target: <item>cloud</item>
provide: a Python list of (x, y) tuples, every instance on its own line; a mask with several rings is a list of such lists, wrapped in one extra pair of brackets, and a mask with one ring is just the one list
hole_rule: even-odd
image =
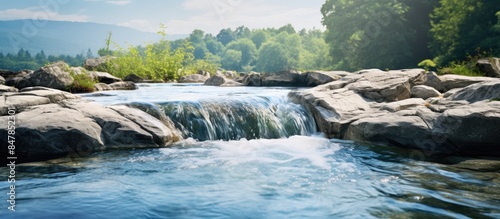
[(322, 28), (321, 21), (322, 18), (319, 12), (320, 4), (317, 8), (309, 7), (291, 6), (284, 4), (280, 4), (276, 1), (264, 1), (260, 0), (254, 1), (232, 0), (184, 0), (183, 7), (193, 15), (185, 19), (174, 19), (166, 23), (168, 33), (190, 33), (195, 29), (201, 29), (210, 33), (217, 34), (222, 28), (235, 28), (243, 25), (252, 29), (271, 27), (280, 27), (290, 23), (298, 30), (305, 28), (310, 29), (313, 25), (317, 28)]
[(132, 2), (130, 1), (106, 1), (106, 3), (117, 5), (127, 5)]
[(0, 12), (0, 20), (8, 20), (27, 19), (42, 20), (65, 21), (72, 21), (83, 22), (88, 21), (88, 16), (81, 14), (81, 12), (74, 14), (60, 14), (56, 12), (51, 11), (41, 7), (30, 7), (32, 8), (16, 9), (7, 9)]
[(125, 22), (117, 24), (120, 26), (128, 27), (136, 29), (143, 31), (150, 32), (156, 32), (157, 30), (157, 26), (152, 24), (149, 20), (143, 19), (136, 19)]

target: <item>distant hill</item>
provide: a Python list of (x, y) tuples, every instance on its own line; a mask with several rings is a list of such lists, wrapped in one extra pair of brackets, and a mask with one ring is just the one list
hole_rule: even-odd
[[(13, 20), (11, 21), (0, 21), (0, 52), (4, 54), (10, 53), (15, 54), (22, 48), (29, 51), (34, 54), (42, 50), (48, 55), (71, 55), (73, 56), (82, 52), (86, 53), (89, 47), (96, 56), (97, 51), (105, 45), (105, 41), (109, 33), (112, 32), (112, 40), (122, 45), (126, 43), (134, 45), (141, 45), (146, 42), (159, 40), (160, 36), (154, 33), (144, 32), (131, 28), (112, 25), (80, 22), (50, 21)], [(167, 39), (172, 40), (180, 39), (188, 37), (188, 35), (167, 35)], [(36, 26), (31, 22), (43, 23), (42, 28), (31, 28)]]

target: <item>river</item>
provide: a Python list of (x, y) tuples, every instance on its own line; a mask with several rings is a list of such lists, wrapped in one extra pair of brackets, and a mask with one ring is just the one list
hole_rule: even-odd
[[(140, 84), (140, 89), (135, 91), (115, 91), (81, 95), (85, 98), (107, 105), (125, 103), (133, 105), (150, 105), (162, 111), (171, 118), (186, 139), (167, 148), (110, 151), (95, 153), (88, 157), (75, 157), (18, 165), (16, 171), (16, 212), (7, 212), (8, 203), (4, 201), (1, 218), (210, 218), (500, 218), (500, 173), (496, 171), (476, 171), (460, 166), (412, 159), (412, 153), (394, 148), (369, 146), (336, 139), (328, 139), (316, 132), (314, 121), (304, 108), (287, 100), (288, 88), (262, 88), (242, 87), (226, 88), (201, 86), (196, 84)], [(0, 184), (0, 191), (8, 192), (7, 183), (4, 179)], [(0, 169), (1, 176), (8, 176), (6, 167)]]

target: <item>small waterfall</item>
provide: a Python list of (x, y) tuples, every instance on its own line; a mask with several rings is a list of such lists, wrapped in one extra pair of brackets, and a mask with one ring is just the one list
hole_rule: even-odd
[(184, 137), (190, 137), (201, 141), (210, 140), (238, 140), (243, 138), (250, 139), (273, 139), (287, 137), (295, 135), (310, 135), (316, 131), (316, 126), (312, 117), (302, 106), (292, 103), (285, 97), (247, 97), (238, 99), (229, 97), (225, 99), (212, 99), (196, 101), (180, 101), (161, 103), (160, 106), (168, 117), (172, 120), (177, 128), (183, 133)]

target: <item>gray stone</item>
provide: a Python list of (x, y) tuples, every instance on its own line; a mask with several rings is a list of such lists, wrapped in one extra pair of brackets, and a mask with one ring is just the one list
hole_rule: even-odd
[(458, 101), (463, 100), (472, 103), (487, 100), (487, 101), (500, 98), (500, 81), (496, 82), (488, 82), (475, 84), (462, 89), (454, 94), (446, 98), (453, 101)]
[(500, 78), (500, 58), (485, 58), (487, 59), (482, 59), (478, 60), (477, 65), (478, 68), (482, 71), (486, 73), (486, 76), (498, 78)]
[(103, 83), (98, 83), (94, 85), (94, 89), (97, 91), (107, 91), (114, 90), (110, 85)]
[[(16, 114), (17, 123), (16, 132), (16, 136), (23, 136), (16, 139), (16, 154), (18, 158), (27, 161), (34, 161), (63, 156), (86, 156), (95, 151), (99, 151), (105, 149), (101, 137), (101, 127), (91, 119), (74, 110), (64, 108), (57, 104), (49, 104), (47, 105), (35, 106), (30, 108), (23, 112)], [(6, 143), (7, 129), (0, 129), (0, 139)], [(7, 115), (0, 117), (1, 122), (7, 124)]]
[(220, 74), (216, 74), (205, 81), (204, 85), (209, 86), (220, 86), (228, 81), (228, 80), (224, 75)]
[(302, 80), (305, 82), (304, 86), (313, 87), (324, 84), (334, 81), (338, 80), (342, 77), (346, 76), (350, 73), (342, 71), (324, 72), (314, 71), (316, 72), (310, 72), (304, 73), (305, 77), (306, 78)]
[(386, 110), (390, 112), (395, 112), (418, 106), (423, 106), (428, 103), (424, 100), (420, 98), (413, 98), (411, 99), (407, 99), (400, 101), (388, 103), (382, 106), (381, 109), (382, 110)]
[(6, 79), (1, 76), (0, 77), (0, 85), (4, 85), (6, 80), (4, 80)]
[(259, 73), (251, 73), (244, 76), (243, 81), (242, 83), (246, 86), (261, 86), (262, 82), (262, 75)]
[(116, 82), (108, 85), (115, 90), (136, 90), (139, 88), (133, 82), (129, 81), (124, 81), (126, 82)]
[(92, 79), (96, 80), (100, 83), (111, 84), (116, 82), (120, 82), (123, 80), (110, 74), (106, 72), (90, 71), (87, 73), (90, 75)]
[(135, 83), (141, 83), (145, 80), (139, 76), (135, 74), (130, 74), (128, 75), (124, 78), (124, 81), (131, 81)]
[(261, 85), (259, 86), (271, 86), (290, 87), (296, 87), (301, 85), (300, 82), (300, 73), (293, 71), (281, 71), (283, 72), (274, 73), (264, 74), (261, 79)]
[(209, 77), (199, 74), (191, 74), (193, 75), (184, 76), (179, 78), (178, 82), (181, 83), (204, 83), (208, 78)]
[(107, 69), (107, 65), (110, 61), (111, 60), (116, 59), (116, 57), (108, 56), (103, 56), (105, 57), (90, 58), (84, 61), (84, 67), (86, 70), (93, 71), (106, 71)]
[(62, 62), (57, 62), (43, 67), (31, 74), (28, 74), (18, 81), (15, 86), (20, 89), (27, 87), (31, 87), (40, 86), (62, 90), (66, 90), (72, 84), (74, 80), (70, 73), (70, 67), (66, 63)]
[(427, 98), (440, 97), (441, 95), (441, 93), (435, 89), (431, 87), (423, 85), (419, 85), (414, 87), (411, 89), (411, 97), (416, 98), (429, 99)]
[(2, 85), (0, 85), (0, 93), (7, 92), (16, 92), (19, 90), (13, 87)]
[(483, 82), (498, 81), (499, 79), (484, 77), (471, 77), (459, 75), (444, 75), (439, 77), (441, 85), (440, 87), (433, 87), (437, 90), (441, 92), (445, 92), (451, 90), (451, 89), (460, 88), (466, 87), (470, 85)]

